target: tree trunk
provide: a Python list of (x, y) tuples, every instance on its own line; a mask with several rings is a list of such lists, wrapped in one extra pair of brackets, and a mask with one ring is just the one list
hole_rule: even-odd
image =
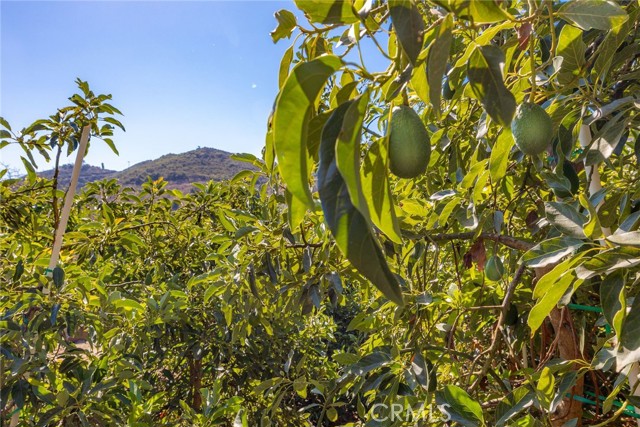
[[(572, 327), (572, 323), (570, 319), (571, 314), (567, 308), (560, 309), (556, 307), (552, 311), (549, 316), (557, 339), (559, 356), (565, 360), (569, 360), (584, 359), (580, 351), (576, 334)], [(582, 403), (577, 401), (572, 398), (564, 398), (552, 416), (552, 426), (559, 427), (570, 420), (577, 418), (578, 422), (577, 426), (582, 426)], [(584, 377), (580, 376), (570, 392), (573, 395), (582, 396), (584, 388)]]

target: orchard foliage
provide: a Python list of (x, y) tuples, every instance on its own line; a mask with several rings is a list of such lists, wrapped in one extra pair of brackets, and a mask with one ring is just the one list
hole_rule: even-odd
[[(577, 0), (569, 1), (392, 0), (386, 1), (297, 1), (298, 15), (284, 9), (276, 14), (278, 26), (272, 33), (273, 41), (294, 38), (280, 66), (280, 89), (269, 124), (264, 158), (287, 185), (290, 223), (294, 229), (309, 211), (324, 218), (341, 252), (357, 270), (398, 306), (394, 314), (396, 325), (410, 325), (402, 343), (395, 341), (395, 355), (409, 348), (435, 363), (443, 387), (436, 390), (435, 401), (451, 408), (447, 413), (460, 424), (576, 425), (619, 420), (629, 402), (637, 403), (637, 363), (640, 359), (640, 307), (634, 300), (640, 252), (638, 164), (640, 160), (638, 80), (639, 4), (634, 1)], [(428, 130), (432, 152), (426, 175), (413, 179), (397, 179), (390, 173), (389, 126), (393, 108), (404, 105), (416, 109)], [(510, 128), (516, 109), (525, 102), (539, 105), (551, 117), (553, 135), (543, 155), (528, 156), (517, 148)], [(395, 388), (366, 393), (368, 404), (423, 396), (393, 368), (392, 374), (412, 391)], [(516, 128), (522, 133), (548, 133), (523, 119)], [(454, 354), (461, 349), (471, 362), (462, 363)], [(384, 370), (367, 374), (369, 380), (390, 374)], [(429, 349), (437, 344), (454, 353), (443, 354)], [(409, 370), (408, 361), (394, 355), (392, 359)], [(386, 64), (385, 71), (370, 68), (373, 62)], [(491, 256), (487, 274), (483, 274), (486, 258)], [(497, 274), (498, 259), (506, 272)], [(429, 297), (428, 308), (418, 303)], [(611, 411), (615, 398), (620, 410)]]
[[(26, 178), (0, 180), (0, 412), (0, 420), (8, 425), (255, 426), (463, 426), (634, 425), (633, 405), (640, 406), (633, 372), (640, 358), (640, 309), (635, 301), (639, 260), (638, 111), (639, 3), (594, 0), (508, 2), (488, 1), (297, 1), (298, 14), (279, 10), (273, 41), (294, 38), (280, 65), (279, 91), (269, 123), (263, 160), (246, 154), (235, 157), (256, 167), (227, 182), (199, 184), (188, 195), (168, 188), (163, 179), (145, 182), (140, 189), (123, 188), (114, 180), (87, 184), (75, 199), (59, 263), (52, 277), (45, 276), (64, 189), (35, 175), (36, 155), (56, 161), (63, 149), (74, 152), (81, 127), (90, 122), (93, 137), (109, 140), (119, 111), (81, 81), (71, 106), (18, 132), (0, 119), (0, 146), (19, 143), (25, 151)], [(429, 134), (432, 154), (425, 175), (402, 180), (389, 173), (388, 125), (392, 108), (407, 104), (418, 113)], [(516, 148), (509, 126), (518, 105), (526, 101), (541, 105), (553, 120), (553, 141), (542, 156), (525, 156)], [(366, 67), (381, 61), (387, 65), (385, 72)]]

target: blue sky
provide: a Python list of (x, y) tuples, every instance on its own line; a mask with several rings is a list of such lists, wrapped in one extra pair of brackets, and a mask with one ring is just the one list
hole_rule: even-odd
[[(279, 8), (294, 9), (292, 2), (284, 1), (72, 1), (2, 1), (0, 5), (0, 114), (16, 129), (54, 113), (58, 107), (67, 105), (67, 98), (78, 90), (73, 81), (78, 77), (89, 82), (94, 92), (113, 94), (113, 103), (125, 114), (121, 119), (128, 132), (117, 132), (114, 139), (121, 156), (113, 155), (105, 143), (93, 140), (86, 162), (119, 170), (143, 160), (152, 159), (170, 152), (179, 153), (201, 146), (213, 147), (232, 152), (248, 152), (258, 155), (263, 145), (267, 118), (277, 91), (277, 75), (280, 59), (292, 40), (282, 40), (275, 45), (268, 33), (277, 26), (273, 15)], [(8, 147), (0, 150), (0, 162), (21, 169), (20, 150)], [(47, 169), (52, 165), (39, 161), (39, 170)], [(63, 163), (72, 163), (74, 159), (66, 158)]]

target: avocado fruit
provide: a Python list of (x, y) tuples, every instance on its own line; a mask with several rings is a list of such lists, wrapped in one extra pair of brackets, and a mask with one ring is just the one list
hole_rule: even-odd
[(553, 123), (550, 117), (542, 107), (536, 104), (528, 102), (524, 102), (517, 107), (514, 118), (511, 123), (511, 130), (516, 144), (523, 153), (529, 155), (535, 155), (542, 154), (548, 147), (552, 141), (553, 137)]
[(504, 274), (504, 267), (502, 262), (499, 257), (494, 255), (494, 256), (489, 257), (485, 265), (484, 272), (485, 270), (485, 275), (489, 280), (493, 281), (497, 281), (501, 279)]
[(395, 175), (401, 178), (415, 178), (423, 174), (426, 170), (429, 163), (431, 151), (430, 140), (428, 133), (422, 121), (416, 112), (411, 107), (404, 105), (393, 107), (389, 128), (389, 164), (391, 172)]

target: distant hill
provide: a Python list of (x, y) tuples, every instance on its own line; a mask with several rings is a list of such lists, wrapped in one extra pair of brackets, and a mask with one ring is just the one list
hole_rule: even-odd
[[(115, 171), (94, 166), (83, 164), (79, 178), (79, 187), (83, 186), (90, 182), (111, 178), (116, 178), (123, 186), (139, 186), (150, 177), (154, 180), (162, 177), (169, 182), (169, 187), (184, 190), (189, 189), (191, 183), (230, 179), (242, 170), (252, 169), (251, 165), (230, 159), (231, 153), (212, 148), (205, 147), (179, 154), (168, 154), (154, 160), (143, 161), (121, 171)], [(73, 165), (61, 165), (58, 178), (61, 187), (68, 187), (73, 169)], [(38, 173), (42, 177), (52, 178), (54, 171), (49, 170)]]

